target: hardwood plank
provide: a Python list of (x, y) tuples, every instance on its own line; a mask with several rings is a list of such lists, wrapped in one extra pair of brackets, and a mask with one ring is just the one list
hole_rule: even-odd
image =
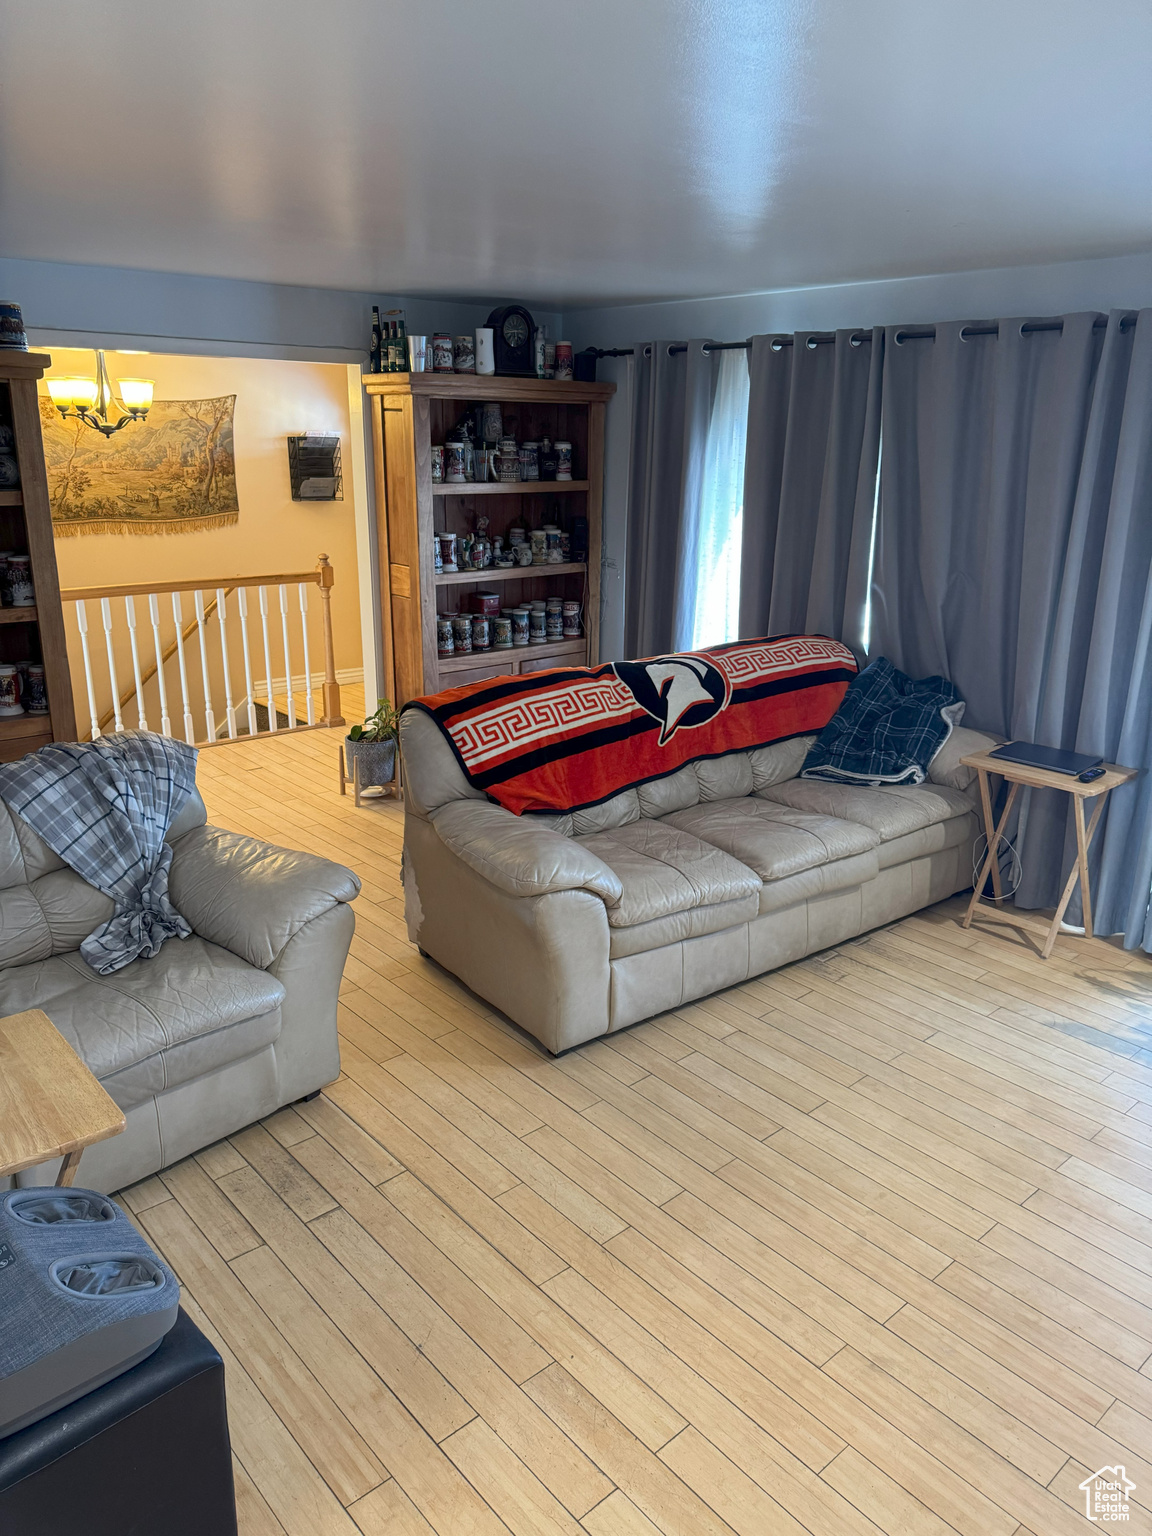
[(436, 1536), (434, 1530), (393, 1478), (389, 1480), (347, 1509), (363, 1536)]
[(227, 1384), (229, 1428), (234, 1451), (265, 1502), (288, 1536), (358, 1536), (352, 1520), (245, 1371), (233, 1353), (191, 1296), (185, 1293), (181, 1302), (191, 1319), (213, 1343), (223, 1359)]
[(474, 1412), (387, 1315), (251, 1167), (226, 1177), (227, 1191), (254, 1224), (273, 1251), (347, 1337), (355, 1337), (359, 1351), (431, 1437), (438, 1441), (471, 1418)]
[(556, 1363), (527, 1383), (529, 1394), (588, 1455), (665, 1536), (733, 1536), (733, 1528), (718, 1516), (585, 1388)]
[(519, 1536), (581, 1536), (581, 1528), (544, 1485), (481, 1418), (477, 1417), (443, 1442), (443, 1448), (456, 1465), (509, 1528)]
[(219, 1187), (203, 1170), (195, 1159), (188, 1159), (163, 1171), (159, 1177), (213, 1244), (224, 1259), (229, 1260), (258, 1246), (261, 1239)]
[(342, 1503), (348, 1505), (384, 1479), (386, 1472), (356, 1430), (213, 1249), (177, 1201), (171, 1201), (145, 1212), (146, 1235), (162, 1250), (184, 1285), (192, 1290), (220, 1335), (226, 1339), (252, 1380)]

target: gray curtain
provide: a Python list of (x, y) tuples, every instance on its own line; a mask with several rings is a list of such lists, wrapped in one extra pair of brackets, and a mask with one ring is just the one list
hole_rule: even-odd
[(857, 646), (861, 643), (880, 438), (880, 395), (885, 333), (877, 331), (797, 332), (788, 346), (779, 335), (756, 336), (751, 340), (749, 424), (746, 455), (741, 580), (740, 633), (745, 636), (799, 632), (821, 632)]
[(625, 656), (641, 657), (685, 648), (698, 563), (696, 541), (705, 445), (716, 385), (720, 353), (709, 352), (707, 340), (693, 339), (682, 352), (669, 350), (686, 344), (660, 341), (636, 345), (625, 589)]
[[(1114, 792), (1092, 852), (1095, 927), (1099, 933), (1123, 932), (1127, 947), (1150, 946), (1149, 895), (1152, 884), (1152, 787), (1149, 715), (1152, 698), (1152, 310), (1138, 316), (1071, 314), (1057, 328), (1034, 329), (1035, 321), (1001, 320), (994, 335), (973, 334), (977, 322), (936, 325), (934, 341), (889, 328), (885, 345), (883, 461), (873, 575), (869, 650), (916, 676), (937, 673), (950, 677), (969, 704), (965, 723), (1024, 739), (1097, 753), (1143, 770), (1139, 780)], [(1023, 907), (1055, 906), (1074, 848), (1067, 795), (1036, 791), (1024, 799), (1016, 835), (1023, 874), (1015, 899)]]

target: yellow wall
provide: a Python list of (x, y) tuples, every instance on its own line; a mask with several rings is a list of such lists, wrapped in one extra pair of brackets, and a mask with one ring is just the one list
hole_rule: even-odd
[[(114, 385), (120, 375), (155, 379), (155, 399), (204, 398), (235, 393), (234, 438), (239, 521), (231, 526), (185, 534), (109, 534), (59, 538), (55, 543), (62, 587), (155, 582), (161, 587), (165, 579), (216, 578), (311, 570), (321, 552), (328, 554), (337, 579), (331, 596), (336, 669), (359, 669), (362, 663), (355, 529), (347, 465), (350, 452), (347, 371), (341, 364), (108, 352), (106, 361)], [(339, 433), (345, 462), (344, 501), (312, 503), (291, 500), (286, 437), (304, 431)], [(53, 347), (50, 375), (95, 375), (92, 351)], [(71, 655), (79, 721), (88, 719), (79, 655)], [(71, 653), (76, 645), (71, 604), (65, 610)], [(312, 655), (313, 670), (322, 666), (322, 656)]]

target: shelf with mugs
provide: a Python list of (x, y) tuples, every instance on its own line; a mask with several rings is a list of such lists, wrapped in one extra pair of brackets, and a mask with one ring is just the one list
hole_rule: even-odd
[[(614, 385), (503, 375), (412, 373), (365, 376), (373, 441), (384, 658), (383, 688), (396, 703), (507, 671), (514, 674), (563, 661), (595, 665), (598, 655), (604, 416)], [(582, 633), (543, 644), (440, 656), (437, 641), (438, 620), (471, 609), (474, 597), (488, 589), (510, 610), (528, 601), (558, 597), (579, 604)], [(572, 480), (494, 478), (509, 469), (514, 442), (519, 467), (532, 472), (531, 454), (520, 460), (519, 449), (538, 442), (541, 469), (552, 474), (551, 454), (570, 456)], [(448, 480), (447, 447), (468, 437), (480, 479)], [(494, 562), (515, 543), (540, 541), (556, 563), (510, 566)], [(436, 564), (463, 565), (461, 554), (485, 538), (490, 546), (487, 565), (445, 571)], [(456, 540), (456, 555), (437, 554), (436, 535)], [(495, 443), (496, 454), (482, 454)]]
[(490, 568), (435, 574), (434, 584), (437, 588), (469, 584), (484, 585), (490, 582), (526, 581), (577, 574), (586, 575), (588, 568), (586, 562), (567, 562), (557, 564), (537, 566), (519, 566), (508, 568)]
[(569, 481), (543, 481), (495, 482), (458, 482), (432, 483), (432, 493), (433, 497), (510, 496), (533, 496), (587, 492), (589, 488), (588, 480), (573, 480)]

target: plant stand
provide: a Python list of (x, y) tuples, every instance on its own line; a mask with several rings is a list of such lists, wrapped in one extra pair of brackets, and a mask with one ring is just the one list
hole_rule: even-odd
[[(352, 773), (348, 775), (344, 748), (342, 743), (339, 749), (339, 771), (340, 795), (346, 795), (348, 785), (352, 786), (355, 807), (360, 809), (362, 796), (371, 786), (361, 786), (359, 778), (359, 761), (354, 759), (352, 765)], [(397, 742), (395, 760), (395, 772), (393, 782), (384, 786), (377, 786), (381, 797), (403, 799), (402, 756)]]

